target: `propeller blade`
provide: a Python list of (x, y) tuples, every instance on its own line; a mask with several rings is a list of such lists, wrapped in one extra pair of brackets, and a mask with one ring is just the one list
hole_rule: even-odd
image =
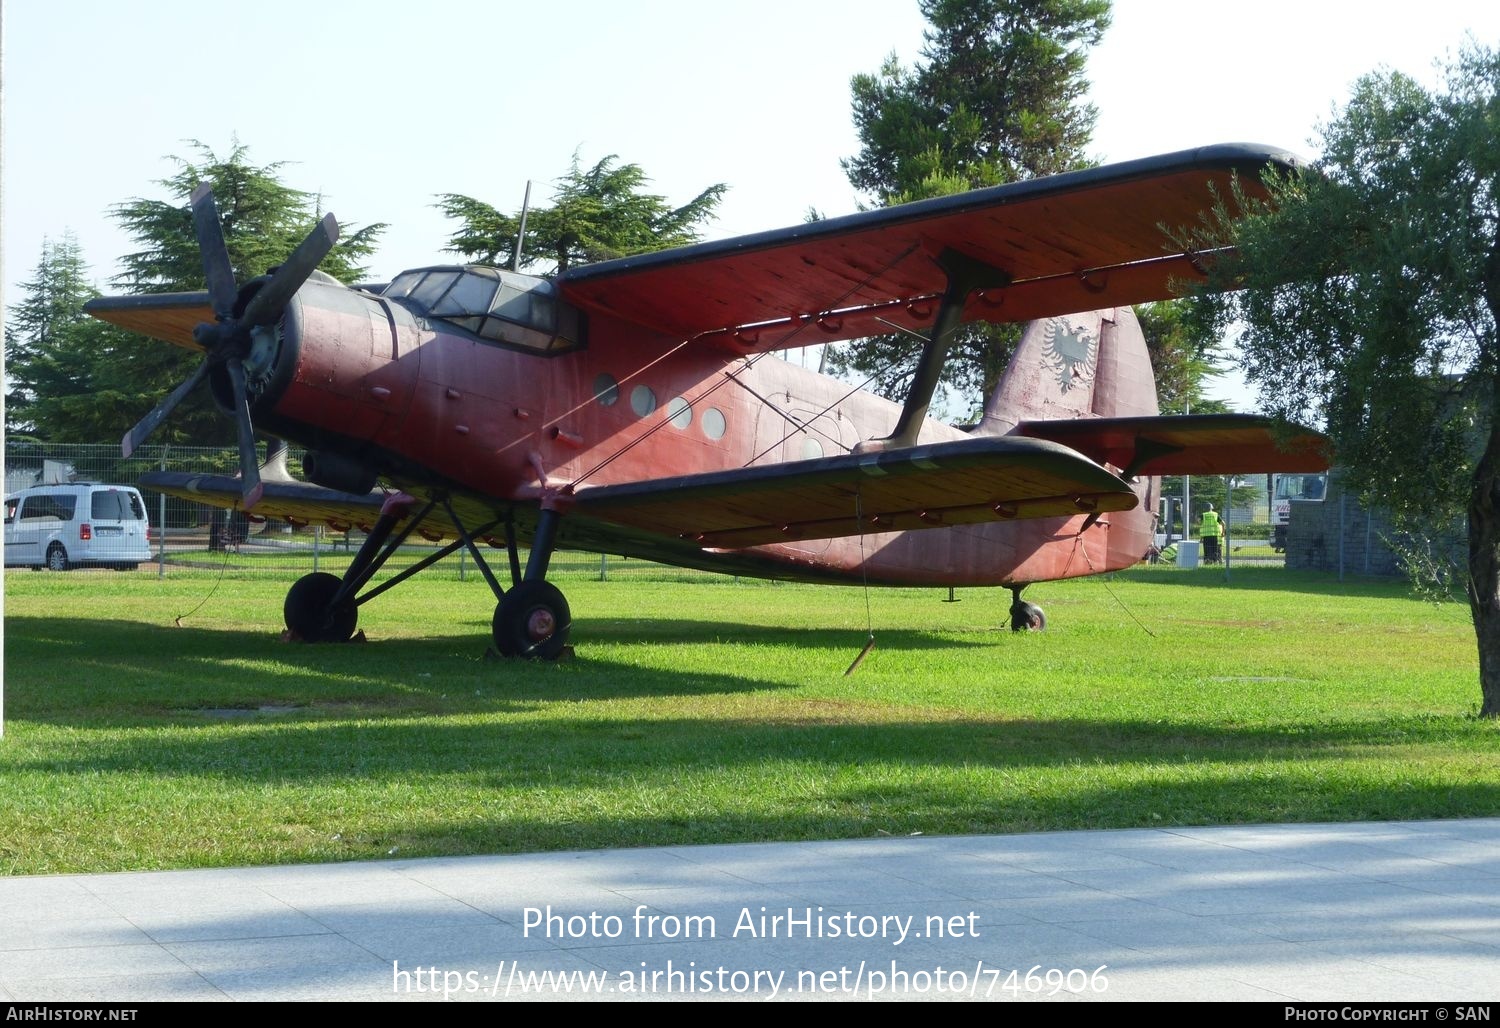
[(221, 320), (231, 316), (237, 294), (237, 289), (211, 186), (204, 181), (191, 193), (191, 206), (195, 233), (199, 246), (212, 306), (216, 316)]
[(234, 406), (233, 415), (236, 423), (242, 481), (243, 510), (248, 511), (257, 505), (262, 496), (264, 488), (260, 478), (252, 424), (250, 418), (246, 377), (242, 362), (237, 359), (231, 359), (224, 364), (232, 385)]
[(277, 268), (270, 280), (253, 295), (240, 319), (241, 324), (247, 326), (268, 325), (277, 318), (286, 304), (331, 250), (339, 238), (339, 228), (335, 217), (329, 213), (309, 234), (286, 261)]
[(137, 447), (147, 439), (165, 419), (180, 401), (192, 391), (203, 379), (208, 372), (209, 362), (205, 360), (199, 364), (194, 374), (182, 383), (121, 438), (122, 457), (129, 458)]

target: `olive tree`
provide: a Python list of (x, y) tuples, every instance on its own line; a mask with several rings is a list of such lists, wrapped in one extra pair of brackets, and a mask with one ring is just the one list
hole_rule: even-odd
[(1446, 68), (1443, 86), (1430, 89), (1397, 72), (1377, 72), (1358, 81), (1349, 104), (1322, 129), (1323, 154), (1311, 167), (1271, 183), (1271, 199), (1240, 221), (1226, 217), (1245, 197), (1227, 198), (1220, 215), (1184, 233), (1184, 240), (1206, 254), (1217, 251), (1209, 285), (1241, 291), (1203, 300), (1225, 325), (1239, 324), (1245, 371), (1270, 409), (1289, 418), (1323, 418), (1348, 482), (1367, 503), (1387, 507), (1409, 539), (1435, 538), (1448, 525), (1467, 521), (1467, 552), (1446, 572), (1441, 551), (1409, 561), (1409, 569), (1440, 585), (1463, 585), (1477, 637), (1483, 716), (1500, 716), (1500, 425), (1495, 418), (1500, 362), (1496, 327), (1500, 306), (1500, 54), (1471, 44)]

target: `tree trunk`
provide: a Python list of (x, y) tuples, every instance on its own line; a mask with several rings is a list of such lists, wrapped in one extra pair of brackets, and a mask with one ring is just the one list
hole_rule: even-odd
[(1477, 642), (1482, 699), (1481, 716), (1500, 717), (1500, 409), (1492, 408), (1486, 447), (1474, 473), (1468, 512), (1468, 593)]
[[(1478, 649), (1482, 701), (1480, 716), (1500, 718), (1500, 375), (1493, 375), (1489, 383), (1487, 436), (1485, 449), (1475, 469), (1468, 509), (1469, 574), (1467, 586)], [(1500, 235), (1492, 240), (1484, 267), (1483, 293), (1494, 325), (1500, 318)]]

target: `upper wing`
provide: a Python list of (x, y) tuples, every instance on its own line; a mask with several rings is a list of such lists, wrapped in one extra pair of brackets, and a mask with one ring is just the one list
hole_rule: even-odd
[[(1299, 161), (1285, 150), (1246, 144), (1223, 144), (1027, 181), (571, 269), (555, 281), (564, 299), (586, 310), (610, 314), (678, 338), (696, 338), (741, 354), (921, 328), (930, 324), (946, 282), (933, 257), (949, 249), (1002, 272), (1009, 284), (976, 291), (968, 300), (964, 318), (1013, 322), (1168, 298), (1175, 280), (1201, 279), (1199, 256), (1173, 248), (1163, 228), (1192, 225), (1219, 200), (1232, 203), (1235, 178), (1250, 195), (1264, 195), (1259, 180), (1266, 170), (1291, 170)], [(85, 306), (90, 315), (192, 349), (194, 325), (214, 320), (207, 292), (100, 298)]]
[(194, 340), (193, 330), (198, 324), (215, 320), (208, 292), (184, 292), (102, 297), (89, 301), (84, 308), (90, 315), (123, 328), (176, 345), (195, 350), (204, 349)]
[(679, 477), (579, 489), (574, 510), (579, 515), (692, 541), (703, 547), (732, 548), (782, 542), (995, 521), (1133, 509), (1139, 501), (1126, 482), (1064, 446), (1011, 436), (969, 439), (883, 452), (854, 454)]
[(946, 280), (932, 257), (949, 248), (998, 270), (1009, 278), (1009, 285), (978, 291), (968, 301), (965, 318), (1012, 322), (1168, 298), (1174, 279), (1201, 279), (1196, 256), (1172, 247), (1163, 228), (1194, 224), (1219, 198), (1231, 204), (1235, 177), (1251, 195), (1265, 195), (1259, 180), (1267, 169), (1291, 170), (1298, 162), (1286, 151), (1244, 144), (1225, 144), (995, 187), (762, 233), (570, 269), (556, 281), (563, 296), (572, 303), (684, 338), (698, 336), (739, 353), (777, 349), (921, 327), (930, 322)]
[(1132, 475), (1190, 475), (1283, 472), (1319, 472), (1329, 468), (1328, 438), (1298, 425), (1288, 426), (1262, 416), (1229, 414), (1033, 421), (1019, 423), (1016, 430), (1019, 435), (1062, 443), (1098, 461), (1125, 469)]

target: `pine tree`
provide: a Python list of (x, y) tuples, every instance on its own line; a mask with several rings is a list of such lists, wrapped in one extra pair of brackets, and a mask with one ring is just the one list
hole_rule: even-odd
[(1110, 0), (922, 0), (921, 9), (929, 22), (922, 64), (907, 70), (891, 56), (877, 73), (856, 75), (852, 82), (854, 119), (862, 144), (861, 153), (843, 162), (850, 181), (878, 207), (1073, 170), (1091, 165), (1086, 150), (1098, 112), (1083, 100), (1089, 86), (1084, 75), (1088, 48), (1099, 42), (1110, 23)]
[[(711, 185), (685, 206), (674, 208), (661, 196), (643, 192), (650, 179), (638, 164), (620, 164), (616, 154), (605, 157), (584, 171), (575, 152), (569, 171), (557, 181), (553, 205), (528, 212), (521, 267), (547, 274), (558, 274), (572, 266), (634, 255), (697, 242), (703, 224), (711, 219), (727, 187), (722, 184)], [(441, 194), (437, 207), (462, 225), (450, 238), (449, 249), (473, 263), (511, 267), (521, 217), (507, 215), (485, 202), (459, 194)]]
[(97, 338), (82, 310), (83, 304), (98, 294), (89, 281), (88, 268), (75, 237), (67, 231), (59, 241), (45, 239), (33, 276), (21, 286), (22, 299), (11, 308), (5, 331), (6, 364), (6, 433), (52, 437), (57, 428), (55, 398), (80, 384), (91, 390), (98, 363)]
[[(887, 206), (1083, 168), (1093, 163), (1085, 153), (1098, 112), (1083, 100), (1089, 86), (1084, 74), (1088, 48), (1096, 44), (1110, 24), (1110, 0), (922, 0), (921, 8), (929, 24), (921, 63), (906, 69), (892, 55), (877, 73), (856, 75), (852, 82), (853, 116), (861, 141), (861, 152), (842, 163), (850, 181), (871, 206)], [(1000, 377), (1019, 338), (1019, 326), (972, 323), (961, 328), (946, 365), (941, 390), (964, 410), (978, 410)], [(904, 394), (923, 344), (908, 336), (882, 336), (836, 349), (830, 354), (830, 369), (854, 381), (869, 380), (878, 393), (896, 398)]]
[[(80, 308), (98, 292), (87, 282), (87, 268), (74, 240), (66, 236), (64, 242), (44, 246), (43, 256), (5, 335), (8, 356), (7, 427), (52, 442), (96, 442), (115, 439), (192, 373), (201, 357), (184, 349), (158, 345), (85, 316)], [(236, 281), (243, 284), (286, 258), (319, 219), (317, 197), (282, 184), (279, 163), (258, 167), (249, 161), (248, 148), (238, 144), (223, 158), (199, 143), (195, 161), (177, 157), (178, 172), (159, 183), (172, 199), (133, 199), (116, 206), (115, 213), (141, 248), (121, 259), (124, 269), (114, 284), (129, 292), (178, 292), (204, 289), (204, 274), (189, 203), (192, 191), (203, 181), (212, 184)], [(216, 445), (234, 442), (234, 426), (217, 411), (204, 389), (184, 401), (154, 437), (155, 441)], [(357, 280), (383, 226), (377, 224), (344, 233), (322, 269), (346, 281)]]
[[(195, 141), (196, 160), (173, 156), (179, 171), (158, 183), (172, 198), (168, 200), (134, 198), (115, 206), (114, 214), (142, 248), (121, 258), (124, 270), (113, 283), (131, 292), (171, 292), (205, 288), (202, 261), (192, 224), (190, 196), (201, 182), (212, 186), (235, 279), (240, 285), (266, 272), (286, 258), (322, 216), (321, 197), (285, 185), (280, 177), (284, 161), (257, 167), (249, 161), (248, 147), (237, 142), (226, 156), (218, 156), (207, 146)], [(341, 219), (340, 241), (319, 268), (344, 282), (355, 282), (366, 273), (362, 263), (373, 251), (383, 223), (356, 229)]]

